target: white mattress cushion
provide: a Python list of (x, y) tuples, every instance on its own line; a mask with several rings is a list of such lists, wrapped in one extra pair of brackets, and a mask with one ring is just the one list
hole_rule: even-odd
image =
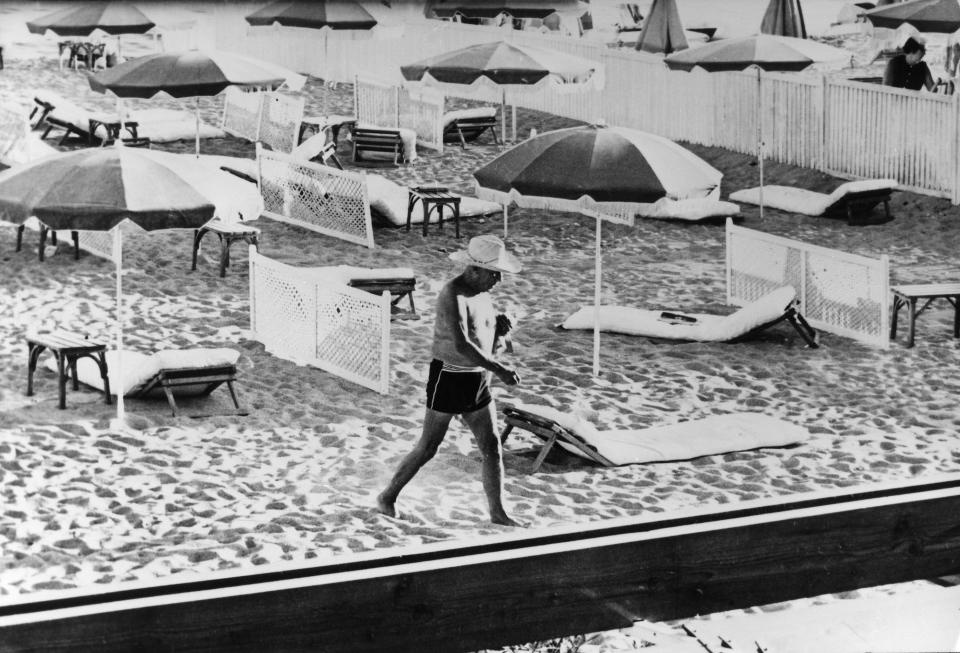
[[(380, 175), (367, 173), (366, 178), (369, 201), (372, 208), (394, 226), (405, 226), (408, 202), (408, 189)], [(502, 207), (497, 203), (470, 197), (461, 197), (460, 216), (465, 217), (493, 214), (501, 211)], [(424, 215), (422, 202), (418, 202), (413, 211), (411, 218), (412, 224), (422, 224)], [(438, 211), (431, 211), (430, 223), (438, 222)], [(451, 209), (445, 209), (444, 216), (445, 221), (452, 219)]]
[(230, 348), (190, 348), (188, 349), (162, 350), (154, 354), (159, 369), (167, 370), (178, 369), (197, 369), (235, 365), (239, 358), (240, 352)]
[(495, 117), (497, 113), (497, 107), (479, 107), (477, 108), (465, 109), (446, 112), (443, 114), (442, 123), (443, 128), (446, 128), (449, 124), (455, 120), (473, 118)]
[[(897, 181), (893, 179), (866, 179), (843, 183), (829, 195), (796, 187), (775, 185), (763, 186), (763, 203), (765, 207), (812, 216), (820, 216), (831, 206), (848, 193), (882, 189), (888, 188), (892, 190), (897, 189)], [(730, 201), (760, 205), (760, 187), (752, 187), (729, 194)]]
[(715, 217), (737, 216), (740, 212), (739, 205), (730, 202), (717, 200), (711, 197), (691, 198), (676, 200), (664, 197), (640, 210), (639, 215), (646, 218), (677, 219), (695, 221)]
[[(785, 310), (796, 296), (795, 290), (788, 285), (770, 293), (726, 316), (692, 313), (683, 314), (694, 319), (693, 322), (662, 319), (662, 310), (648, 310), (622, 306), (601, 306), (599, 314), (599, 330), (632, 335), (672, 339), (711, 342), (721, 342), (735, 339), (762, 325), (767, 324), (783, 316)], [(560, 327), (567, 329), (594, 329), (594, 306), (585, 306), (567, 318)]]
[[(156, 375), (160, 368), (157, 359), (153, 356), (130, 350), (124, 350), (122, 358), (122, 370), (115, 350), (108, 350), (105, 355), (108, 369), (108, 378), (110, 382), (111, 394), (116, 395), (121, 391), (125, 396), (140, 388), (148, 381)], [(79, 382), (102, 391), (103, 386), (98, 365), (93, 359), (86, 357), (77, 360), (77, 375)], [(51, 371), (57, 372), (56, 359), (50, 354), (45, 361), (44, 366)]]

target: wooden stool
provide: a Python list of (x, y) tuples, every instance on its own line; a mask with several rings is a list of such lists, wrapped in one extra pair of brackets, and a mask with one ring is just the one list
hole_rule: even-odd
[(221, 243), (220, 268), (220, 277), (225, 277), (226, 269), (229, 265), (229, 253), (231, 244), (236, 241), (243, 241), (255, 246), (259, 251), (259, 239), (260, 229), (240, 223), (234, 224), (228, 224), (215, 220), (195, 231), (192, 255), (192, 270), (197, 270), (197, 259), (201, 241), (208, 232), (216, 233)]
[[(936, 298), (945, 298), (954, 308), (953, 333), (954, 339), (960, 337), (960, 283), (939, 283), (937, 284), (924, 284), (895, 286), (891, 288), (894, 296), (891, 317), (890, 340), (896, 339), (898, 313), (901, 307), (907, 306), (908, 328), (906, 347), (914, 346), (915, 326), (916, 319)], [(919, 299), (927, 300), (918, 310), (916, 306)]]
[(62, 331), (52, 333), (28, 334), (26, 338), (28, 346), (28, 381), (26, 395), (33, 396), (33, 375), (36, 369), (38, 358), (45, 348), (50, 350), (57, 360), (58, 376), (59, 408), (65, 409), (66, 384), (68, 373), (73, 376), (73, 390), (79, 390), (76, 366), (77, 359), (84, 357), (92, 358), (98, 365), (104, 388), (105, 403), (110, 404), (111, 399), (107, 366), (105, 357), (106, 345), (91, 341), (83, 336)]
[[(45, 260), (45, 250), (47, 235), (49, 232), (51, 244), (56, 246), (57, 242), (56, 230), (51, 230), (41, 223), (40, 228), (40, 237), (38, 249), (38, 257), (41, 262)], [(78, 261), (80, 252), (79, 241), (79, 236), (77, 231), (71, 231), (71, 236), (74, 246), (74, 259)], [(20, 251), (22, 247), (22, 241), (25, 225), (21, 224), (17, 228), (16, 251)]]
[(412, 220), (412, 212), (417, 202), (421, 202), (424, 214), (423, 227), (423, 235), (426, 236), (428, 231), (428, 225), (431, 212), (436, 209), (438, 216), (438, 228), (443, 229), (443, 208), (449, 206), (452, 211), (455, 223), (455, 232), (456, 238), (460, 238), (459, 212), (461, 197), (450, 193), (446, 187), (410, 187), (408, 195), (408, 202), (406, 230), (410, 232)]

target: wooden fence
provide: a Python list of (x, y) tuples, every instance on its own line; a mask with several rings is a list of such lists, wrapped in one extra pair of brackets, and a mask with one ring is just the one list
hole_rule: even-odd
[(601, 89), (577, 94), (547, 87), (536, 93), (508, 94), (506, 102), (590, 123), (601, 119), (610, 124), (650, 131), (671, 139), (755, 154), (762, 139), (764, 155), (771, 160), (817, 169), (846, 178), (895, 177), (905, 189), (950, 199), (960, 205), (960, 163), (957, 150), (960, 137), (960, 98), (891, 88), (847, 80), (837, 75), (817, 72), (773, 73), (752, 71), (715, 73), (669, 71), (657, 57), (627, 49), (609, 49), (602, 44), (565, 37), (448, 22), (424, 20), (373, 32), (365, 38), (331, 40), (325, 47), (318, 33), (296, 28), (251, 29), (231, 4), (217, 5), (217, 47), (243, 51), (325, 79), (348, 82), (357, 75), (374, 77), (388, 83), (403, 84), (400, 65), (477, 43), (501, 40), (544, 47), (600, 62), (605, 82)]

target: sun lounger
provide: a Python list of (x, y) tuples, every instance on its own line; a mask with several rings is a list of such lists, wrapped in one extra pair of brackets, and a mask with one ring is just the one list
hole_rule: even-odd
[[(118, 378), (118, 360), (116, 351), (107, 351), (106, 356), (110, 391), (115, 395), (119, 392), (130, 398), (148, 398), (165, 397), (175, 417), (181, 414), (175, 397), (205, 397), (222, 384), (226, 384), (236, 410), (221, 414), (247, 415), (247, 411), (240, 407), (234, 384), (237, 372), (236, 366), (240, 353), (230, 348), (192, 348), (188, 349), (159, 351), (151, 355), (125, 350), (122, 357), (123, 379)], [(103, 382), (96, 362), (89, 359), (79, 359), (76, 366), (77, 377), (80, 382), (103, 391)], [(51, 359), (45, 364), (51, 369), (55, 369), (56, 361)], [(208, 416), (214, 413), (190, 414), (192, 418)]]
[(411, 162), (417, 159), (416, 144), (417, 137), (415, 130), (404, 128), (391, 128), (359, 123), (353, 130), (353, 156), (354, 162), (370, 161), (367, 155), (373, 155), (383, 161), (389, 161), (392, 156), (394, 166), (400, 161)]
[(702, 419), (643, 429), (599, 431), (587, 419), (547, 406), (521, 404), (517, 406), (506, 406), (503, 411), (506, 425), (500, 437), (504, 443), (513, 429), (518, 428), (536, 435), (542, 442), (530, 471), (535, 474), (556, 443), (568, 451), (603, 466), (611, 466), (684, 460), (705, 456), (770, 447), (784, 447), (801, 443), (810, 437), (806, 429), (764, 414), (748, 412), (712, 416)]
[(462, 148), (466, 148), (466, 143), (474, 141), (482, 134), (489, 130), (496, 145), (500, 143), (496, 131), (496, 107), (480, 107), (482, 108), (469, 109), (447, 112), (443, 116), (443, 136), (444, 142), (460, 142)]
[[(877, 219), (871, 219), (871, 213), (878, 204), (883, 203), (885, 213), (883, 222), (891, 220), (889, 202), (892, 191), (898, 187), (895, 179), (867, 179), (843, 183), (830, 194), (826, 194), (794, 187), (772, 185), (763, 187), (763, 203), (765, 207), (806, 215), (846, 218), (849, 224), (868, 224), (882, 222)], [(741, 190), (730, 194), (729, 200), (758, 205), (760, 201), (760, 189), (756, 187)]]
[[(600, 306), (599, 325), (602, 331), (657, 338), (707, 342), (725, 342), (736, 341), (783, 321), (789, 322), (810, 347), (818, 347), (816, 332), (801, 315), (795, 289), (787, 285), (770, 293), (726, 316), (659, 310), (647, 310), (621, 306)], [(585, 306), (566, 319), (560, 326), (566, 329), (594, 329), (594, 306)]]
[[(407, 213), (409, 198), (408, 188), (378, 174), (366, 174), (368, 196), (374, 216), (381, 224), (385, 223), (390, 226), (401, 227), (407, 225)], [(501, 205), (490, 201), (464, 196), (460, 203), (460, 218), (494, 214), (502, 211)], [(414, 207), (410, 217), (411, 223), (422, 224), (424, 220), (423, 204), (418, 202)], [(430, 223), (438, 222), (438, 211), (431, 211)]]
[(291, 156), (302, 159), (321, 163), (342, 170), (343, 166), (336, 153), (336, 141), (332, 137), (328, 131), (325, 130), (312, 136), (301, 143), (290, 152)]
[(638, 215), (645, 218), (668, 219), (690, 221), (700, 221), (730, 217), (735, 219), (740, 217), (740, 209), (737, 204), (708, 197), (675, 200), (665, 197), (639, 210)]

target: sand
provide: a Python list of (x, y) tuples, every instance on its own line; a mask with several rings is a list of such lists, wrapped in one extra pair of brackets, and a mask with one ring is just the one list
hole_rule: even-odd
[[(127, 346), (142, 352), (191, 346), (235, 348), (241, 352), (239, 393), (248, 417), (172, 418), (164, 401), (127, 400), (133, 430), (111, 428), (112, 410), (93, 389), (68, 390), (66, 411), (57, 409), (55, 377), (45, 370), (37, 371), (35, 396), (26, 398), (26, 327), (65, 327), (105, 341), (112, 336), (113, 264), (62, 245), (46, 262), (37, 261), (36, 235), (28, 230), (23, 251), (15, 252), (15, 230), (1, 229), (0, 332), (0, 595), (20, 594), (209, 572), (509, 532), (488, 522), (479, 479), (479, 458), (466, 427), (455, 422), (437, 456), (399, 497), (403, 519), (390, 519), (373, 511), (374, 498), (418, 436), (435, 296), (455, 270), (446, 257), (476, 234), (500, 232), (500, 217), (463, 220), (459, 242), (452, 231), (377, 228), (375, 250), (363, 248), (263, 218), (258, 221), (263, 254), (297, 265), (409, 266), (416, 270), (418, 316), (392, 320), (391, 394), (377, 394), (322, 371), (275, 358), (249, 337), (247, 254), (235, 245), (227, 277), (218, 277), (215, 247), (204, 248), (198, 270), (190, 272), (190, 233), (138, 234), (126, 240), (124, 294), (131, 311), (124, 326)], [(873, 348), (829, 333), (821, 334), (821, 348), (812, 350), (785, 324), (738, 344), (680, 343), (604, 334), (599, 379), (591, 376), (592, 333), (559, 331), (555, 325), (593, 298), (593, 221), (581, 216), (532, 210), (512, 210), (509, 243), (526, 267), (495, 290), (496, 301), (519, 317), (512, 359), (524, 381), (518, 388), (495, 387), (497, 402), (545, 403), (586, 414), (601, 428), (638, 428), (745, 410), (759, 411), (804, 426), (812, 437), (800, 447), (732, 453), (673, 463), (600, 468), (568, 455), (551, 456), (537, 475), (526, 474), (533, 458), (506, 452), (505, 500), (511, 513), (535, 529), (914, 478), (955, 471), (960, 452), (955, 439), (958, 342), (951, 337), (952, 308), (936, 303), (919, 320), (916, 347)], [(724, 242), (722, 225), (640, 219), (634, 227), (604, 226), (604, 303), (722, 313), (734, 310), (724, 304)], [(891, 206), (895, 221), (857, 228), (838, 221), (742, 207), (746, 227), (860, 254), (889, 256), (894, 282), (955, 280), (955, 208), (945, 200), (897, 191)], [(50, 59), (9, 60), (0, 75), (0, 98), (30, 106), (30, 88), (47, 87), (90, 106), (112, 107), (113, 100), (90, 92), (81, 72), (62, 70)], [(441, 183), (471, 195), (471, 172), (501, 152), (485, 140), (464, 150), (450, 146), (442, 156), (425, 150), (414, 164), (376, 170), (401, 183)], [(688, 146), (724, 173), (723, 195), (758, 183), (754, 157), (715, 148)], [(816, 171), (767, 162), (766, 182), (829, 191), (842, 181)], [(305, 89), (308, 114), (326, 102), (334, 113), (351, 113), (353, 92), (347, 84), (331, 90), (312, 78)], [(569, 126), (575, 122), (520, 109), (520, 134)], [(253, 144), (231, 137), (202, 141), (204, 153), (253, 156)], [(230, 407), (223, 389), (184, 408), (204, 411)], [(203, 120), (218, 125), (221, 100), (203, 100)], [(526, 449), (535, 442), (518, 432), (507, 449)], [(193, 140), (157, 147), (189, 153)], [(181, 108), (176, 101), (141, 102), (137, 106)], [(351, 167), (348, 141), (341, 141), (341, 158)]]

